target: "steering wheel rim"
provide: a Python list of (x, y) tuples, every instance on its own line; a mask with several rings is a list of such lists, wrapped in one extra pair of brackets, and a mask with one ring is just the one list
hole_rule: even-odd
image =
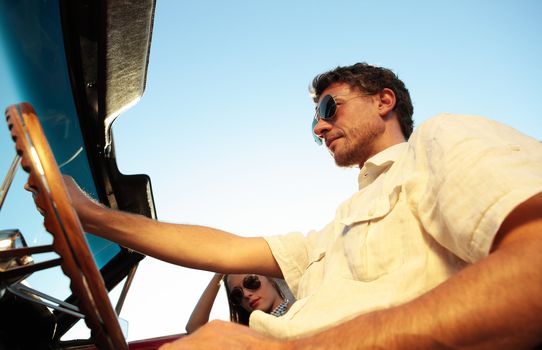
[(85, 317), (86, 324), (92, 331), (92, 336), (100, 349), (129, 349), (122, 333), (118, 319), (109, 299), (103, 279), (96, 265), (85, 238), (82, 226), (75, 211), (72, 206), (59, 169), (39, 121), (32, 106), (26, 102), (6, 108), (6, 120), (17, 152), (21, 157), (21, 166), (29, 175), (28, 184), (33, 194), (37, 208), (44, 217), (44, 225), (47, 231), (53, 235), (53, 248), (62, 258), (61, 268), (66, 276), (70, 278), (70, 288), (80, 301), (78, 305)]

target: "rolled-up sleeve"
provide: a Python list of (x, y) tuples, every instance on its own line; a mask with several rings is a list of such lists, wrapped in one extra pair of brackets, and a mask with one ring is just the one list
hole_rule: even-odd
[(276, 261), (281, 269), (283, 276), (294, 295), (297, 295), (299, 285), (299, 281), (308, 263), (308, 253), (306, 236), (299, 232), (293, 232), (285, 235), (273, 236), (264, 237), (268, 244)]

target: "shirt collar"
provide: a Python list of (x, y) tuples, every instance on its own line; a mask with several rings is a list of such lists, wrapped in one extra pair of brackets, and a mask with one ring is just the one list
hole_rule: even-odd
[(362, 167), (358, 176), (358, 181), (359, 189), (362, 189), (372, 183), (376, 178), (390, 167), (399, 157), (408, 146), (408, 142), (403, 142), (387, 148), (368, 159)]

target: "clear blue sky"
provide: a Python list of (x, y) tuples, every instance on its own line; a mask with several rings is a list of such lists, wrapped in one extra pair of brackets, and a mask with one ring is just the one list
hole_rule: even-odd
[[(484, 115), (511, 125), (542, 141), (540, 103), (542, 96), (542, 39), (542, 2), (538, 1), (333, 1), (190, 1), (158, 0), (146, 92), (141, 102), (115, 122), (115, 136), (119, 166), (124, 173), (146, 173), (151, 176), (159, 220), (210, 225), (244, 235), (265, 235), (317, 229), (331, 219), (338, 204), (356, 189), (356, 169), (337, 169), (327, 151), (312, 142), (309, 128), (314, 109), (307, 88), (314, 75), (337, 66), (363, 61), (392, 68), (409, 87), (414, 104), (416, 125), (440, 112)], [(189, 314), (211, 274), (172, 266), (148, 259), (142, 264), (122, 316), (130, 319), (130, 339), (182, 331)], [(213, 314), (218, 318), (228, 319), (222, 290)]]

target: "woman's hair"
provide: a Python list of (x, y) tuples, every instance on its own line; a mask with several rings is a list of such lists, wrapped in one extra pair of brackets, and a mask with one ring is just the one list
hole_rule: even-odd
[[(225, 274), (223, 278), (224, 283), (228, 301), (230, 313), (230, 320), (233, 322), (245, 325), (248, 325), (249, 323), (250, 312), (246, 310), (240, 305), (233, 305), (230, 300), (229, 296), (231, 291), (228, 283), (228, 279), (229, 275)], [(285, 298), (285, 295), (277, 283), (274, 279), (264, 276), (259, 276), (267, 279), (283, 299)]]

